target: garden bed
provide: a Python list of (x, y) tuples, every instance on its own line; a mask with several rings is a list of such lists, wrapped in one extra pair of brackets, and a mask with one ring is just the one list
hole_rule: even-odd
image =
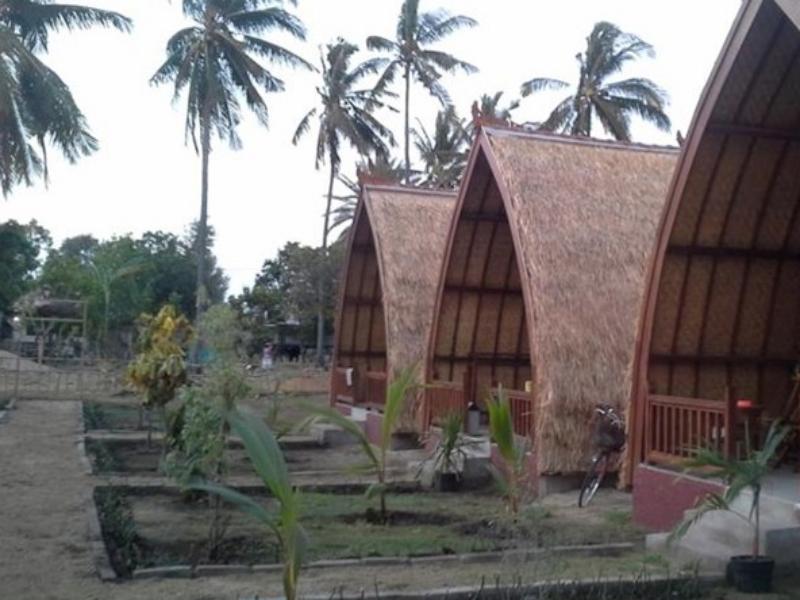
[[(142, 411), (138, 403), (106, 402), (83, 402), (83, 420), (86, 431), (102, 430), (115, 431), (147, 431), (147, 413)], [(151, 411), (149, 417), (151, 429), (155, 431), (163, 431), (163, 425), (160, 418), (155, 411)]]
[[(162, 454), (161, 440), (153, 440), (149, 446), (146, 440), (112, 439), (97, 440), (89, 438), (86, 442), (86, 450), (96, 474), (122, 474), (130, 476), (160, 476), (159, 466)], [(297, 446), (293, 444), (289, 447), (284, 447), (284, 457), (290, 470), (294, 472), (345, 472), (365, 463), (363, 453), (357, 445), (338, 447), (334, 450), (301, 444)], [(226, 472), (231, 476), (254, 475), (245, 451), (237, 440), (231, 440), (225, 454)]]
[[(376, 503), (346, 487), (344, 493), (306, 492), (303, 496), (303, 522), (311, 540), (307, 560), (313, 561), (376, 557), (413, 557), (460, 554), (526, 548), (642, 542), (643, 535), (620, 516), (620, 510), (603, 507), (577, 514), (575, 508), (535, 506), (524, 512), (516, 525), (507, 517), (501, 499), (487, 493), (442, 494), (430, 492), (391, 493), (388, 499), (390, 516), (388, 524), (379, 524), (372, 510)], [(137, 569), (181, 565), (214, 564), (275, 564), (279, 558), (274, 539), (253, 521), (232, 507), (225, 507), (224, 513), (229, 522), (226, 539), (214, 560), (209, 560), (205, 541), (209, 523), (208, 499), (201, 497), (189, 499), (176, 490), (100, 487), (94, 492), (103, 533), (115, 571), (127, 576)], [(250, 494), (265, 504), (270, 501), (267, 497), (251, 490)]]
[[(308, 408), (327, 406), (328, 402), (327, 395), (315, 393), (282, 393), (272, 397), (260, 397), (240, 402), (240, 407), (255, 414), (263, 416), (276, 425), (276, 430), (293, 430), (309, 415)], [(147, 429), (146, 422), (141, 420), (147, 417), (140, 412), (140, 405), (138, 401), (129, 399), (124, 401), (106, 402), (87, 401), (83, 403), (83, 415), (86, 432), (101, 430), (108, 431), (143, 431)], [(162, 431), (163, 427), (158, 411), (151, 411), (150, 418), (153, 431)], [(177, 407), (176, 402), (169, 405), (171, 410)]]

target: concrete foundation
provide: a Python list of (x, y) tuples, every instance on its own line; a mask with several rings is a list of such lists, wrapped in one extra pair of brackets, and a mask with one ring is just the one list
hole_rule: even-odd
[[(692, 558), (711, 568), (723, 568), (731, 556), (753, 554), (754, 526), (748, 519), (753, 498), (749, 491), (743, 492), (732, 507), (738, 514), (728, 511), (713, 511), (706, 514), (681, 538), (673, 540), (670, 545), (668, 531), (673, 529), (708, 492), (724, 492), (723, 484), (691, 477), (680, 477), (675, 472), (644, 465), (639, 465), (634, 480), (634, 519), (637, 523), (662, 530), (647, 537), (647, 547), (673, 552), (684, 558)], [(763, 492), (760, 503), (761, 515), (760, 553), (773, 557), (779, 567), (786, 569), (800, 565), (800, 523), (794, 499), (777, 497)]]

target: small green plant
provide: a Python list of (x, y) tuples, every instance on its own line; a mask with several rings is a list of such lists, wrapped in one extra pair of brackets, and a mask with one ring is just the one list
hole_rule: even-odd
[(486, 404), (489, 416), (490, 439), (496, 444), (503, 463), (503, 469), (492, 468), (492, 472), (500, 488), (506, 499), (507, 506), (514, 519), (518, 516), (528, 478), (525, 460), (527, 452), (525, 445), (521, 445), (516, 442), (513, 428), (513, 421), (510, 404), (503, 388), (499, 386), (496, 399), (490, 394)]
[[(752, 525), (754, 533), (752, 543), (752, 557), (760, 557), (760, 497), (764, 478), (772, 469), (773, 460), (784, 439), (790, 433), (790, 428), (774, 421), (769, 430), (761, 450), (753, 450), (750, 446), (748, 429), (746, 424), (745, 438), (746, 442), (745, 455), (743, 459), (728, 457), (713, 449), (699, 448), (694, 451), (694, 457), (685, 463), (686, 469), (701, 477), (720, 479), (726, 483), (727, 487), (723, 493), (708, 493), (699, 502), (696, 509), (671, 532), (670, 541), (681, 537), (708, 512), (719, 510), (729, 511)], [(750, 490), (752, 497), (748, 514), (743, 514), (733, 508), (734, 503), (745, 490)]]
[(312, 420), (321, 420), (339, 427), (354, 437), (368, 461), (360, 470), (374, 476), (377, 480), (366, 489), (367, 498), (378, 497), (380, 509), (379, 516), (381, 522), (385, 523), (388, 517), (386, 504), (388, 456), (396, 423), (402, 414), (408, 398), (417, 388), (416, 369), (412, 367), (398, 371), (387, 387), (383, 418), (377, 450), (372, 445), (363, 429), (356, 423), (333, 408), (327, 407), (310, 409), (315, 416)]
[(462, 412), (454, 412), (446, 415), (441, 424), (440, 436), (430, 457), (421, 464), (417, 475), (420, 476), (426, 465), (430, 464), (434, 474), (453, 474), (460, 480), (467, 456), (467, 448), (476, 442), (468, 442), (462, 435), (464, 416)]
[(200, 477), (207, 479), (216, 477), (220, 470), (224, 471), (224, 457), (225, 441), (220, 432), (223, 419), (216, 407), (204, 399), (196, 388), (186, 388), (181, 393), (181, 407), (172, 415), (169, 435), (171, 448), (162, 466), (166, 475), (173, 478), (183, 487), (187, 486), (191, 480)]
[(103, 536), (105, 540), (113, 566), (119, 575), (130, 575), (136, 567), (138, 562), (137, 539), (137, 534), (130, 507), (124, 495), (113, 487), (95, 488), (94, 496)]
[(206, 491), (234, 504), (254, 518), (277, 537), (284, 565), (283, 578), (284, 592), (287, 600), (296, 600), (298, 582), (308, 542), (306, 533), (300, 522), (300, 493), (291, 486), (288, 469), (276, 438), (260, 419), (233, 411), (226, 418), (232, 429), (242, 440), (254, 470), (277, 502), (278, 511), (271, 511), (244, 494), (214, 482), (195, 481), (190, 485), (193, 489)]
[[(237, 352), (237, 348), (243, 336), (234, 312), (228, 306), (218, 305), (210, 308), (203, 316), (200, 323), (200, 331), (210, 351), (210, 360), (205, 369), (202, 385), (184, 391), (184, 403), (175, 415), (170, 435), (174, 450), (165, 462), (165, 470), (183, 486), (193, 478), (199, 477), (220, 484), (224, 483), (225, 473), (225, 452), (229, 435), (229, 425), (224, 416), (236, 409), (237, 403), (253, 394)], [(213, 495), (209, 498), (210, 518), (207, 544), (209, 560), (215, 560), (227, 530), (228, 520), (222, 514), (220, 496)]]
[[(155, 316), (144, 314), (139, 317), (138, 353), (127, 369), (127, 381), (143, 395), (143, 404), (148, 411), (155, 407), (159, 412), (163, 423), (167, 422), (166, 407), (175, 397), (179, 388), (187, 382), (187, 368), (185, 360), (185, 349), (193, 336), (193, 330), (188, 320), (171, 305), (165, 305)], [(150, 442), (150, 428), (148, 428), (148, 445)], [(165, 438), (164, 455), (168, 447)]]

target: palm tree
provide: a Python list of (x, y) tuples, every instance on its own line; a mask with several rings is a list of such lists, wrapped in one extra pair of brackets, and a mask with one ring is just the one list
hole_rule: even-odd
[(409, 182), (411, 171), (410, 148), (410, 87), (413, 76), (445, 107), (451, 104), (448, 93), (439, 81), (443, 73), (475, 73), (477, 68), (444, 52), (427, 48), (459, 29), (476, 26), (477, 22), (472, 18), (461, 15), (453, 16), (442, 10), (419, 13), (419, 0), (403, 0), (394, 40), (378, 36), (370, 36), (367, 40), (367, 47), (372, 50), (388, 53), (388, 57), (372, 59), (375, 66), (383, 70), (375, 89), (381, 92), (393, 83), (399, 72), (404, 79), (404, 126), (405, 180)]
[(4, 196), (8, 195), (15, 185), (22, 183), (29, 185), (34, 177), (42, 175), (47, 183), (47, 146), (52, 145), (69, 161), (74, 162), (98, 149), (98, 142), (90, 132), (85, 118), (65, 82), (36, 56), (47, 52), (50, 33), (60, 30), (86, 29), (93, 26), (110, 27), (127, 32), (131, 27), (131, 21), (118, 13), (83, 6), (54, 4), (49, 0), (0, 0), (0, 185)]
[(473, 117), (481, 117), (493, 121), (509, 123), (512, 121), (512, 112), (518, 108), (520, 103), (519, 100), (512, 100), (506, 107), (501, 107), (501, 102), (504, 92), (499, 91), (492, 95), (484, 94), (479, 99), (473, 102), (472, 109)]
[[(340, 39), (328, 45), (325, 52), (319, 52), (323, 84), (317, 88), (320, 104), (309, 111), (301, 120), (293, 137), (294, 145), (310, 130), (312, 118), (318, 116), (319, 125), (316, 142), (316, 169), (327, 159), (329, 166), (329, 180), (321, 249), (323, 262), (327, 259), (328, 239), (334, 183), (341, 165), (341, 149), (343, 142), (348, 141), (363, 157), (371, 154), (388, 155), (388, 145), (395, 145), (393, 134), (371, 114), (377, 108), (385, 106), (378, 95), (374, 95), (371, 90), (358, 88), (364, 77), (377, 73), (374, 61), (368, 61), (351, 68), (351, 61), (359, 47)], [(323, 346), (324, 342), (324, 298), (325, 294), (323, 278), (318, 277), (317, 360), (320, 366), (324, 366)]]
[[(561, 101), (541, 126), (543, 130), (564, 132), (572, 135), (591, 136), (593, 122), (596, 117), (605, 131), (618, 140), (630, 141), (630, 118), (635, 115), (667, 132), (671, 128), (670, 118), (663, 112), (668, 101), (666, 92), (647, 78), (631, 78), (620, 81), (608, 82), (609, 78), (622, 70), (627, 63), (642, 56), (653, 57), (654, 53), (652, 46), (634, 35), (623, 32), (611, 23), (599, 22), (594, 27), (587, 41), (586, 51), (576, 55), (580, 68), (576, 91)], [(561, 80), (546, 78), (536, 78), (523, 83), (521, 92), (524, 97), (541, 90), (567, 88), (569, 84)]]
[(257, 57), (292, 67), (312, 68), (305, 60), (281, 46), (260, 37), (263, 32), (279, 30), (301, 40), (305, 39), (305, 27), (299, 19), (279, 6), (282, 0), (183, 0), (183, 13), (195, 23), (176, 32), (166, 44), (167, 58), (151, 78), (152, 85), (173, 82), (175, 102), (186, 90), (187, 102), (185, 122), (185, 136), (191, 139), (195, 150), (201, 154), (201, 207), (198, 231), (196, 318), (200, 318), (206, 303), (205, 276), (205, 253), (201, 250), (207, 248), (208, 182), (212, 132), (233, 148), (240, 148), (241, 142), (236, 131), (241, 121), (242, 99), (264, 127), (268, 126), (268, 108), (262, 93), (283, 91), (285, 83), (258, 62)]
[(425, 166), (424, 171), (418, 179), (421, 184), (435, 187), (452, 189), (457, 186), (466, 164), (470, 136), (467, 123), (456, 115), (454, 108), (451, 106), (437, 113), (433, 133), (429, 133), (420, 122), (418, 130), (414, 130), (415, 144)]

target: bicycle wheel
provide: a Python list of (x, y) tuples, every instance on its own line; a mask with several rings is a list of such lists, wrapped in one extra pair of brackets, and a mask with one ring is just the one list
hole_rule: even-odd
[(608, 454), (604, 452), (595, 456), (591, 466), (582, 484), (579, 496), (578, 503), (578, 507), (584, 507), (588, 505), (594, 497), (602, 482), (606, 472), (608, 458)]

